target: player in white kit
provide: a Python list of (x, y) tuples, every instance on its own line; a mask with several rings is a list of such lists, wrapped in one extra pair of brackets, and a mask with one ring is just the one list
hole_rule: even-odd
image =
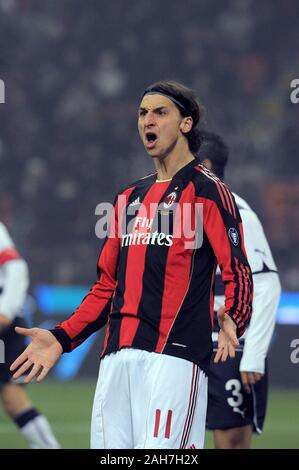
[(2, 357), (0, 357), (0, 396), (4, 410), (15, 423), (28, 442), (31, 448), (52, 449), (60, 447), (54, 436), (47, 419), (34, 408), (22, 384), (22, 377), (17, 381), (12, 380), (12, 375), (9, 369), (11, 364), (23, 350), (25, 346), (24, 338), (15, 333), (15, 326), (24, 326), (24, 321), (22, 317), (22, 310), (29, 283), (28, 267), (16, 249), (10, 236), (4, 224), (0, 222), (0, 336)]

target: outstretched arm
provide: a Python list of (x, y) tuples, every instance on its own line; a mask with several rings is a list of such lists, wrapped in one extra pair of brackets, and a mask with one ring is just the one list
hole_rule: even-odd
[[(32, 368), (25, 380), (25, 383), (31, 382), (32, 378), (38, 375), (37, 381), (40, 382), (47, 375), (49, 371), (55, 364), (63, 352), (69, 352), (78, 346), (94, 332), (100, 329), (107, 321), (116, 284), (116, 274), (118, 262), (119, 250), (119, 243), (117, 227), (117, 221), (112, 225), (113, 234), (110, 232), (102, 248), (98, 262), (98, 279), (80, 305), (70, 318), (58, 325), (54, 329), (50, 331), (37, 328), (28, 329), (24, 328), (16, 328), (17, 333), (32, 337), (32, 342), (10, 367), (13, 372), (17, 369), (13, 378), (17, 378)], [(117, 209), (113, 213), (113, 218), (117, 213)]]
[(60, 357), (63, 351), (62, 347), (51, 332), (45, 329), (35, 328), (28, 329), (26, 328), (16, 327), (15, 330), (19, 334), (32, 337), (32, 341), (22, 354), (18, 357), (10, 367), (10, 371), (16, 371), (12, 378), (17, 379), (31, 368), (31, 370), (24, 380), (24, 383), (29, 383), (33, 378), (37, 376), (37, 382), (41, 382), (46, 376), (50, 370), (56, 363)]
[(98, 273), (98, 279), (93, 286), (80, 305), (75, 311), (71, 317), (58, 325), (51, 331), (62, 347), (64, 352), (70, 352), (78, 346), (92, 334), (100, 329), (107, 323), (111, 307), (113, 295), (117, 284), (117, 270), (120, 251), (120, 243), (118, 231), (118, 214), (125, 208), (126, 196), (122, 199), (117, 197), (115, 201), (114, 209), (111, 215), (110, 231), (102, 247), (98, 261), (97, 269)]

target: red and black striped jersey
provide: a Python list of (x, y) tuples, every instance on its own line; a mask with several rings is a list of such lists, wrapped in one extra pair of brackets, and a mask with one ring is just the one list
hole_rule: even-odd
[(66, 352), (76, 347), (92, 333), (108, 323), (102, 357), (126, 347), (139, 349), (176, 356), (196, 363), (207, 372), (212, 348), (211, 334), (213, 325), (214, 282), (216, 265), (220, 266), (225, 287), (226, 301), (226, 312), (236, 323), (238, 336), (242, 335), (250, 318), (253, 286), (251, 273), (245, 252), (241, 219), (231, 192), (215, 175), (202, 167), (196, 159), (178, 171), (171, 181), (158, 182), (156, 173), (141, 179), (120, 192), (115, 202), (110, 232), (103, 245), (98, 262), (98, 279), (73, 315), (52, 331)]

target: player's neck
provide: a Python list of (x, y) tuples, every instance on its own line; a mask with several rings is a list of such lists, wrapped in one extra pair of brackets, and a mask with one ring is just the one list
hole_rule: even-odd
[(175, 174), (182, 168), (195, 159), (194, 155), (190, 152), (189, 147), (182, 152), (172, 152), (166, 156), (162, 158), (157, 158), (154, 160), (157, 172), (157, 180), (167, 180), (172, 179)]

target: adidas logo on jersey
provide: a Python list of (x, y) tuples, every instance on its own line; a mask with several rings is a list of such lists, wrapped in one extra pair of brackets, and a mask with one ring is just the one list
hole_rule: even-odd
[(135, 206), (140, 204), (140, 197), (137, 197), (136, 199), (129, 204), (130, 207)]

